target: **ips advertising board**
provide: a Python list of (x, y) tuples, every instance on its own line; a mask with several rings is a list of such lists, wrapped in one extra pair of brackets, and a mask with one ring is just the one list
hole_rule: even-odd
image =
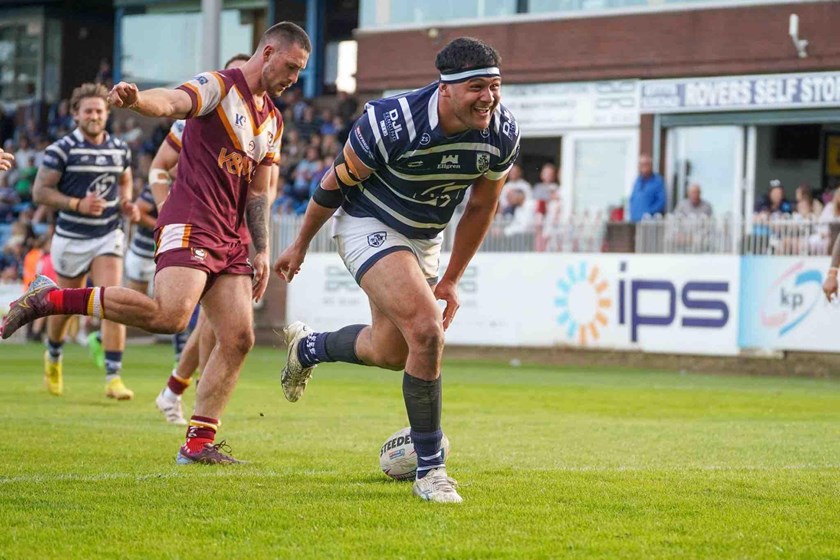
[[(695, 256), (511, 253), (479, 253), (472, 261), (460, 284), (461, 309), (445, 337), (449, 344), (516, 346), (569, 346), (699, 354), (738, 354), (738, 298), (740, 269), (738, 256)], [(335, 254), (310, 254), (298, 278), (289, 287), (288, 320), (303, 320), (318, 330), (332, 330), (348, 324), (370, 321), (370, 313), (366, 298)], [(443, 255), (441, 264), (444, 269), (448, 255)]]
[(821, 290), (828, 259), (823, 257), (751, 256), (742, 258), (742, 281), (739, 342), (741, 347), (781, 350), (840, 351), (840, 342), (835, 335), (840, 317), (840, 303), (828, 303)]

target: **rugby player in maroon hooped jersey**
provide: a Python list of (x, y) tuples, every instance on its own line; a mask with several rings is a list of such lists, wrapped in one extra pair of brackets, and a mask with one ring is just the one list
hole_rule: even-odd
[[(235, 386), (241, 366), (254, 341), (251, 299), (261, 299), (268, 281), (268, 201), (266, 196), (272, 166), (283, 127), (282, 118), (270, 99), (295, 83), (307, 63), (312, 44), (304, 30), (293, 23), (281, 22), (266, 30), (251, 58), (240, 68), (202, 73), (177, 88), (138, 91), (136, 85), (122, 82), (114, 86), (108, 98), (112, 104), (147, 116), (187, 118), (177, 177), (159, 214), (156, 241), (154, 299), (124, 287), (61, 289), (40, 275), (21, 298), (13, 302), (0, 328), (5, 339), (24, 324), (43, 316), (67, 314), (93, 315), (158, 333), (174, 333), (183, 331), (199, 299), (217, 338), (197, 391), (194, 414), (176, 458), (178, 463), (236, 463), (222, 443), (214, 445), (219, 420)], [(247, 239), (241, 239), (240, 227), (246, 223), (255, 252), (253, 265), (248, 260)]]

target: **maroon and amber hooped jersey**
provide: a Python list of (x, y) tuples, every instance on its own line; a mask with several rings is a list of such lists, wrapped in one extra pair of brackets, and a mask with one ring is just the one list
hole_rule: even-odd
[(212, 236), (217, 242), (250, 242), (240, 235), (245, 232), (244, 219), (248, 187), (259, 165), (271, 166), (280, 150), (280, 139), (283, 128), (282, 117), (268, 96), (262, 96), (262, 107), (258, 108), (242, 73), (238, 68), (215, 72), (202, 73), (178, 87), (190, 95), (192, 107), (184, 127), (177, 176), (158, 219), (158, 226), (164, 228), (159, 234), (158, 253), (172, 248), (190, 246), (190, 235)]

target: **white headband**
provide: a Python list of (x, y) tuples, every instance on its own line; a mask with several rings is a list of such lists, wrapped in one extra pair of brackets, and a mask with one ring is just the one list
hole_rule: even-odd
[(500, 71), (498, 67), (485, 67), (483, 68), (477, 68), (455, 73), (440, 73), (440, 80), (442, 82), (451, 83), (465, 81), (472, 78), (479, 77), (500, 77)]

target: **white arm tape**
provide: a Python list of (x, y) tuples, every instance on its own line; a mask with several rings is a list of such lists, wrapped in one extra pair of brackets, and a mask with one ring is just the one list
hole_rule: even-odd
[(148, 181), (150, 185), (156, 183), (171, 184), (172, 180), (171, 176), (167, 170), (160, 168), (151, 168), (149, 172), (149, 177)]

